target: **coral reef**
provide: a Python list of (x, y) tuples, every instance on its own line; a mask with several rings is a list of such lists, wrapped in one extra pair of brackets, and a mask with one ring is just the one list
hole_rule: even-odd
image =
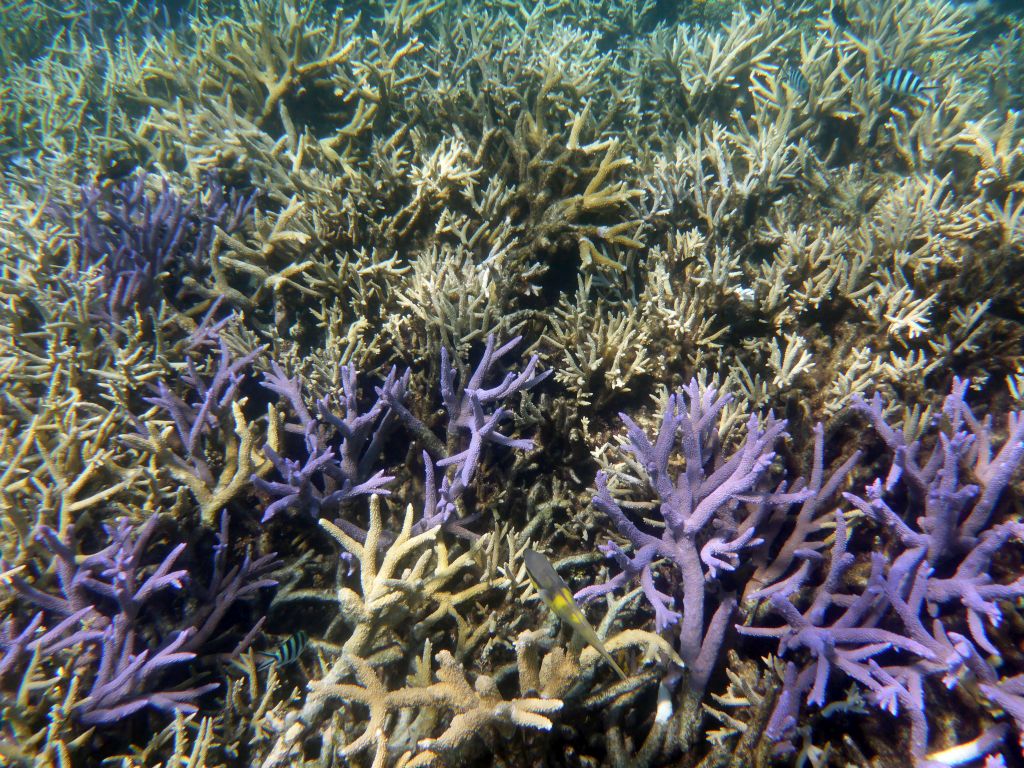
[[(1024, 485), (1024, 120), (1024, 19), (1013, 5), (922, 0), (818, 0), (760, 5), (733, 0), (438, 1), (206, 0), (184, 3), (11, 0), (0, 12), (0, 741), (4, 765), (521, 766), (1018, 765), (1024, 758)], [(523, 553), (545, 553), (626, 679), (558, 620), (529, 583)], [(256, 663), (301, 629), (310, 644), (292, 663)]]

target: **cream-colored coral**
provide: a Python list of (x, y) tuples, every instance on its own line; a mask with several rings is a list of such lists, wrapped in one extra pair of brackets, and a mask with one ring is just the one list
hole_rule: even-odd
[[(448, 650), (436, 655), (440, 664), (436, 683), (430, 679), (429, 662), (420, 664), (420, 672), (411, 686), (391, 688), (381, 671), (400, 661), (405, 653), (399, 637), (408, 629), (425, 637), (439, 620), (455, 616), (460, 629), (456, 652), (465, 656), (483, 638), (458, 619), (458, 614), (491, 589), (497, 554), (488, 535), (480, 538), (460, 553), (450, 553), (437, 528), (413, 534), (414, 513), (411, 504), (405, 510), (402, 527), (386, 550), (379, 550), (384, 529), (383, 508), (381, 498), (373, 496), (365, 542), (360, 542), (326, 519), (319, 522), (360, 563), (360, 592), (344, 586), (337, 591), (337, 602), (352, 631), (322, 678), (312, 681), (297, 721), (310, 727), (323, 719), (325, 708), (335, 700), (360, 703), (369, 708), (370, 715), (357, 736), (332, 747), (347, 757), (373, 750), (375, 765), (385, 765), (390, 744), (404, 743), (402, 765), (430, 765), (465, 748), (484, 728), (514, 726), (549, 729), (548, 715), (561, 709), (561, 701), (529, 698), (503, 699), (490, 677), (479, 674), (471, 686), (461, 665)], [(263, 765), (280, 765), (294, 753), (298, 732), (284, 728)], [(406, 725), (415, 730), (411, 736), (398, 733), (389, 727), (392, 714), (412, 708), (426, 712)], [(454, 583), (472, 566), (482, 567), (493, 576), (462, 587)], [(410, 626), (401, 616), (413, 616)], [(356, 683), (343, 682), (352, 676)]]
[(770, 354), (767, 367), (775, 374), (771, 385), (779, 390), (789, 387), (797, 377), (805, 374), (813, 368), (814, 364), (812, 356), (808, 350), (806, 342), (799, 335), (785, 336), (785, 348), (780, 346), (777, 339), (773, 339), (770, 344)]
[[(217, 743), (214, 717), (185, 716), (178, 711), (170, 724), (157, 733), (141, 749), (135, 748), (128, 754), (116, 756), (111, 761), (119, 759), (124, 767), (145, 766), (155, 768), (224, 768), (225, 763), (212, 762)], [(166, 756), (169, 748), (170, 754)]]
[(719, 722), (719, 727), (708, 732), (708, 740), (720, 749), (729, 739), (740, 737), (748, 733), (752, 715), (769, 703), (767, 692), (775, 682), (781, 678), (783, 663), (773, 656), (763, 660), (765, 669), (759, 669), (756, 661), (742, 660), (735, 651), (729, 651), (726, 670), (727, 682), (724, 691), (720, 694), (712, 693), (711, 698), (717, 706), (704, 705), (704, 710)]
[(643, 318), (628, 304), (613, 315), (606, 309), (602, 300), (592, 298), (592, 278), (580, 276), (574, 301), (563, 299), (555, 310), (551, 329), (544, 338), (556, 350), (560, 358), (555, 369), (555, 378), (574, 393), (579, 404), (599, 406), (610, 397), (630, 392), (630, 382), (646, 373), (650, 364), (648, 353), (650, 338), (642, 326)]
[(435, 682), (390, 690), (380, 675), (368, 661), (346, 654), (341, 662), (350, 668), (355, 683), (311, 683), (310, 696), (327, 700), (363, 705), (369, 713), (358, 736), (338, 748), (339, 755), (347, 759), (372, 750), (374, 766), (388, 765), (389, 744), (402, 736), (390, 733), (389, 722), (399, 710), (416, 709), (443, 713), (447, 722), (438, 735), (419, 739), (398, 760), (403, 767), (451, 764), (453, 757), (479, 737), (486, 736), (490, 729), (503, 729), (508, 726), (549, 730), (553, 724), (548, 717), (563, 708), (560, 700), (525, 697), (505, 700), (492, 679), (481, 674), (471, 685), (463, 667), (446, 651), (440, 651), (436, 657), (439, 664)]
[(683, 25), (656, 30), (643, 44), (639, 54), (652, 64), (658, 76), (658, 87), (668, 92), (674, 100), (678, 100), (686, 113), (697, 116), (704, 112), (713, 112), (718, 105), (715, 100), (723, 98), (728, 103), (728, 93), (740, 89), (747, 73), (778, 55), (795, 31), (778, 24), (774, 11), (766, 8), (755, 14), (736, 12), (720, 33)]

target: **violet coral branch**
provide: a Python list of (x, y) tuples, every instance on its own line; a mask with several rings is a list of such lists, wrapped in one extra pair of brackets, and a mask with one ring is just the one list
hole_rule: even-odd
[[(929, 755), (929, 719), (924, 696), (929, 679), (937, 677), (950, 689), (967, 677), (993, 700), (1004, 698), (1006, 711), (1021, 730), (1018, 684), (1014, 678), (1001, 679), (989, 658), (1001, 656), (997, 643), (987, 634), (986, 626), (999, 627), (1007, 603), (1024, 597), (1024, 577), (1001, 583), (996, 579), (994, 557), (1012, 540), (1024, 538), (1024, 525), (1014, 521), (991, 524), (997, 500), (1021, 462), (1024, 448), (1020, 414), (1010, 414), (1007, 442), (994, 454), (991, 418), (977, 419), (964, 401), (968, 382), (957, 379), (945, 400), (940, 425), (930, 445), (887, 423), (881, 398), (877, 394), (870, 404), (855, 396), (853, 409), (866, 415), (893, 455), (886, 477), (869, 482), (863, 495), (843, 493), (856, 509), (891, 533), (891, 553), (873, 552), (867, 583), (847, 578), (856, 558), (847, 550), (847, 523), (838, 511), (829, 571), (803, 612), (795, 606), (819, 553), (803, 550), (795, 554), (804, 560), (796, 574), (751, 594), (751, 599), (766, 598), (785, 622), (785, 627), (736, 627), (744, 635), (778, 638), (780, 656), (801, 649), (813, 659), (809, 665), (789, 660), (782, 692), (768, 726), (768, 737), (786, 742), (796, 726), (801, 696), (819, 707), (825, 703), (831, 669), (839, 669), (869, 691), (868, 699), (879, 708), (909, 717), (911, 753), (919, 766), (947, 765), (946, 756), (969, 754), (977, 759), (997, 748), (995, 735), (1004, 731), (995, 725), (974, 741)], [(961, 482), (961, 475), (970, 467), (978, 484)], [(901, 483), (906, 490), (905, 498), (893, 493)]]
[[(214, 632), (222, 628), (227, 611), (258, 590), (276, 584), (265, 575), (278, 564), (272, 554), (229, 566), (227, 559), (227, 518), (225, 513), (214, 557), (213, 575), (206, 590), (196, 587), (190, 572), (175, 567), (187, 549), (186, 542), (174, 545), (151, 564), (159, 516), (153, 515), (140, 527), (123, 519), (105, 529), (111, 542), (99, 551), (84, 557), (76, 556), (69, 540), (62, 540), (51, 530), (43, 527), (37, 539), (53, 554), (60, 593), (52, 595), (16, 575), (10, 579), (19, 597), (41, 609), (22, 632), (15, 634), (9, 620), (0, 631), (0, 678), (19, 669), (28, 653), (46, 659), (56, 667), (67, 667), (89, 692), (76, 706), (74, 714), (85, 725), (112, 724), (146, 707), (186, 714), (197, 711), (200, 696), (219, 687), (217, 682), (183, 688), (168, 686), (169, 678), (180, 678), (186, 664), (202, 652)], [(196, 606), (182, 616), (174, 616), (176, 602), (157, 599), (169, 590), (183, 593), (190, 590)], [(64, 656), (60, 652), (77, 647), (83, 649)]]
[(184, 272), (198, 272), (208, 257), (216, 228), (229, 233), (240, 231), (253, 209), (255, 198), (229, 192), (212, 176), (207, 179), (204, 198), (185, 199), (173, 191), (166, 179), (161, 179), (156, 189), (145, 172), (108, 186), (93, 183), (82, 187), (77, 209), (56, 203), (50, 205), (50, 213), (69, 228), (71, 240), (77, 251), (77, 267), (82, 270), (94, 267), (100, 271), (106, 301), (93, 314), (111, 327), (121, 322), (136, 306), (157, 306), (161, 297), (160, 280), (164, 272), (172, 268)]
[(276, 363), (272, 363), (271, 371), (265, 374), (263, 385), (287, 402), (298, 423), (285, 423), (285, 431), (303, 435), (306, 455), (301, 459), (292, 459), (282, 455), (270, 445), (264, 446), (264, 452), (274, 467), (280, 479), (267, 480), (255, 475), (251, 478), (256, 487), (275, 499), (264, 509), (263, 522), (286, 510), (299, 509), (315, 518), (336, 512), (344, 502), (355, 497), (390, 493), (388, 486), (395, 478), (373, 468), (395, 426), (394, 407), (404, 401), (410, 373), (400, 374), (393, 368), (377, 391), (377, 398), (365, 412), (360, 411), (358, 400), (358, 376), (354, 366), (346, 365), (341, 368), (342, 391), (338, 397), (325, 396), (316, 403), (319, 420), (307, 409), (299, 380), (288, 378)]
[[(416, 526), (417, 533), (439, 525), (466, 536), (474, 536), (465, 527), (469, 519), (457, 519), (458, 500), (471, 484), (486, 446), (491, 444), (515, 450), (528, 450), (534, 446), (532, 440), (512, 438), (498, 431), (498, 426), (512, 414), (502, 403), (536, 386), (549, 376), (551, 371), (537, 372), (539, 357), (533, 354), (522, 371), (507, 373), (497, 385), (486, 387), (485, 382), (494, 377), (498, 363), (520, 343), (522, 337), (517, 337), (498, 347), (494, 335), (489, 334), (481, 358), (473, 372), (459, 382), (457, 367), (452, 362), (448, 351), (442, 347), (440, 385), (441, 398), (448, 415), (445, 442), (441, 440), (402, 403), (386, 391), (378, 390), (403, 424), (422, 444), (424, 452), (426, 495), (423, 516)], [(439, 485), (436, 480), (436, 468), (446, 469)]]
[[(642, 521), (635, 520), (612, 494), (606, 473), (598, 472), (594, 506), (608, 516), (617, 532), (635, 547), (632, 558), (616, 545), (604, 548), (619, 564), (623, 572), (605, 584), (587, 587), (576, 594), (580, 600), (590, 600), (614, 590), (639, 576), (643, 593), (655, 611), (657, 630), (662, 631), (678, 623), (679, 653), (689, 668), (691, 690), (699, 699), (714, 668), (735, 602), (729, 594), (720, 598), (709, 622), (705, 617), (708, 586), (722, 572), (736, 569), (740, 553), (760, 544), (753, 528), (743, 526), (743, 512), (751, 502), (769, 505), (787, 505), (807, 499), (808, 492), (786, 493), (759, 489), (775, 455), (772, 447), (784, 435), (785, 423), (768, 414), (763, 427), (754, 415), (747, 421), (745, 442), (730, 456), (723, 455), (716, 422), (729, 397), (693, 381), (679, 393), (669, 397), (663, 410), (659, 431), (653, 442), (630, 417), (620, 414), (628, 432), (628, 450), (634, 456), (647, 484), (657, 497), (657, 511), (665, 523), (660, 535), (646, 530)], [(668, 564), (668, 592), (656, 588), (656, 566), (659, 559)], [(678, 443), (685, 464), (681, 470), (673, 467), (673, 454)]]
[[(146, 400), (167, 416), (170, 426), (163, 426), (151, 420), (136, 419), (137, 435), (125, 435), (124, 440), (135, 447), (157, 456), (170, 474), (192, 492), (198, 503), (203, 522), (212, 526), (223, 508), (247, 487), (253, 474), (269, 468), (269, 464), (260, 464), (255, 454), (258, 430), (246, 417), (243, 408), (248, 399), (240, 396), (240, 389), (253, 362), (264, 350), (260, 347), (236, 358), (224, 338), (216, 333), (219, 355), (211, 363), (211, 374), (204, 375), (191, 357), (178, 393), (161, 380), (156, 387), (156, 394)], [(275, 422), (271, 421), (268, 442), (276, 445)]]
[[(877, 484), (868, 491), (868, 501), (852, 495), (846, 496), (867, 514), (892, 524), (908, 544), (924, 542), (881, 499), (881, 495), (903, 479), (912, 496), (911, 502), (924, 508), (918, 524), (927, 538), (929, 562), (937, 563), (970, 549), (989, 522), (996, 502), (1024, 457), (1024, 412), (1009, 413), (1006, 440), (996, 454), (992, 454), (994, 439), (990, 416), (979, 420), (964, 400), (970, 382), (956, 378), (942, 409), (942, 428), (933, 447), (928, 452), (920, 440), (908, 442), (902, 430), (893, 429), (886, 421), (881, 396), (877, 393), (869, 404), (856, 394), (850, 407), (868, 417), (875, 430), (893, 454), (893, 463), (884, 486)], [(977, 484), (959, 485), (962, 467), (970, 467)]]

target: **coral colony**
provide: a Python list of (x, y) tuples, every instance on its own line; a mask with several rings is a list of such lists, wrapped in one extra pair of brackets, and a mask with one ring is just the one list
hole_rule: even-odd
[(0, 758), (2, 766), (362, 766), (946, 768), (1024, 766), (1024, 12), (1015, 4), (921, 0), (680, 1), (626, 0), (203, 0), (187, 3), (16, 0), (0, 8)]

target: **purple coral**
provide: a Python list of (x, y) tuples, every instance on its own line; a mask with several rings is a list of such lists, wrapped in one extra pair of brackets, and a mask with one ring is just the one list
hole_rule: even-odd
[[(908, 443), (903, 430), (893, 428), (885, 421), (882, 399), (877, 393), (869, 404), (858, 395), (853, 398), (852, 409), (866, 416), (894, 456), (885, 484), (877, 482), (867, 491), (868, 500), (851, 495), (846, 497), (867, 514), (888, 524), (908, 547), (927, 546), (929, 563), (938, 564), (970, 549), (989, 522), (997, 499), (1005, 489), (1024, 456), (1024, 412), (1009, 413), (1006, 441), (994, 456), (991, 417), (978, 420), (964, 400), (969, 384), (966, 380), (955, 379), (951, 392), (944, 400), (942, 411), (942, 428), (933, 447), (927, 454), (921, 440)], [(905, 517), (917, 521), (921, 530), (916, 532), (882, 500), (881, 496), (901, 481), (907, 489), (915, 515)], [(977, 484), (959, 484), (962, 469), (969, 469)]]
[[(227, 567), (227, 517), (223, 515), (219, 541), (215, 549), (213, 574), (208, 587), (193, 590), (198, 606), (183, 618), (168, 617), (153, 598), (168, 590), (183, 591), (193, 580), (187, 570), (174, 568), (188, 546), (181, 542), (162, 555), (155, 567), (148, 564), (160, 518), (154, 514), (140, 528), (123, 519), (106, 529), (111, 542), (95, 554), (77, 559), (71, 544), (46, 527), (41, 530), (39, 540), (54, 556), (60, 594), (46, 593), (17, 576), (11, 581), (23, 599), (41, 609), (17, 636), (8, 621), (0, 634), (0, 677), (16, 671), (30, 652), (50, 657), (75, 645), (85, 650), (70, 657), (75, 673), (87, 679), (88, 693), (74, 711), (84, 725), (112, 724), (146, 707), (187, 713), (196, 711), (198, 697), (218, 687), (217, 682), (186, 688), (164, 688), (165, 672), (195, 658), (232, 606), (261, 588), (276, 583), (265, 575), (278, 564), (272, 554)], [(57, 622), (40, 636), (34, 636), (47, 620)]]
[[(736, 569), (741, 552), (759, 545), (748, 509), (804, 501), (809, 493), (759, 490), (774, 457), (774, 444), (784, 435), (785, 423), (769, 414), (762, 428), (756, 416), (748, 418), (744, 443), (729, 457), (723, 453), (717, 429), (718, 417), (730, 398), (694, 380), (679, 393), (668, 397), (654, 443), (626, 414), (619, 414), (627, 428), (629, 446), (646, 483), (657, 497), (657, 514), (665, 523), (660, 535), (646, 530), (612, 494), (606, 473), (598, 472), (594, 505), (609, 517), (618, 533), (634, 546), (632, 557), (613, 542), (603, 548), (622, 570), (606, 583), (585, 588), (575, 595), (582, 600), (594, 599), (639, 578), (643, 593), (655, 612), (657, 630), (662, 631), (678, 623), (679, 652), (689, 668), (691, 689), (699, 698), (714, 668), (736, 600), (728, 594), (720, 599), (709, 622), (704, 621), (709, 584), (722, 572)], [(657, 589), (655, 569), (660, 558), (668, 564), (668, 593)], [(676, 470), (673, 455), (678, 443), (685, 465)]]
[[(181, 589), (187, 576), (185, 570), (172, 570), (187, 545), (180, 543), (167, 553), (155, 570), (148, 572), (141, 568), (160, 518), (154, 515), (138, 530), (126, 519), (121, 519), (115, 527), (104, 526), (111, 543), (101, 550), (78, 561), (71, 545), (62, 540), (52, 529), (43, 526), (37, 537), (55, 558), (54, 564), (60, 586), (60, 595), (52, 595), (36, 589), (19, 577), (12, 580), (19, 592), (33, 603), (53, 615), (65, 618), (90, 606), (97, 607), (99, 597), (108, 600), (119, 612), (131, 619), (137, 617), (144, 604), (158, 591), (170, 588)], [(101, 627), (109, 623), (104, 619), (97, 619)], [(98, 611), (98, 616), (106, 616), (106, 611)]]
[(211, 177), (207, 182), (205, 198), (184, 199), (173, 191), (165, 179), (155, 192), (147, 188), (148, 177), (143, 173), (112, 185), (91, 184), (82, 187), (78, 208), (56, 204), (51, 205), (50, 212), (70, 229), (76, 246), (79, 269), (99, 268), (105, 300), (96, 310), (96, 316), (110, 325), (118, 324), (137, 305), (155, 305), (160, 299), (158, 284), (161, 273), (172, 266), (184, 272), (197, 272), (205, 261), (217, 227), (229, 233), (239, 230), (253, 209), (254, 197), (228, 193)]
[(186, 372), (181, 376), (180, 381), (186, 391), (183, 397), (173, 392), (164, 381), (157, 382), (155, 395), (144, 400), (165, 411), (172, 421), (186, 457), (193, 463), (193, 467), (206, 482), (212, 483), (214, 479), (212, 473), (198, 450), (200, 438), (218, 428), (222, 419), (238, 396), (238, 392), (248, 368), (264, 349), (260, 347), (240, 357), (235, 357), (224, 338), (218, 335), (219, 357), (213, 368), (212, 376), (206, 378), (200, 373), (193, 359), (188, 359)]
[[(267, 446), (263, 450), (277, 471), (278, 478), (269, 480), (253, 475), (253, 485), (273, 499), (264, 512), (264, 521), (286, 510), (299, 509), (316, 518), (337, 511), (345, 500), (374, 493), (387, 494), (393, 477), (375, 469), (386, 441), (400, 422), (423, 444), (426, 475), (424, 515), (416, 525), (418, 531), (441, 525), (471, 536), (463, 527), (467, 520), (456, 520), (456, 501), (470, 484), (487, 444), (522, 450), (533, 446), (531, 440), (510, 438), (497, 428), (511, 414), (501, 403), (545, 380), (549, 372), (537, 373), (538, 358), (535, 354), (520, 373), (508, 372), (495, 386), (485, 387), (501, 360), (521, 341), (518, 337), (498, 347), (493, 336), (489, 336), (480, 363), (460, 386), (447, 349), (441, 349), (441, 399), (448, 413), (446, 439), (442, 441), (410, 410), (406, 398), (410, 372), (400, 375), (394, 368), (376, 391), (377, 399), (363, 412), (358, 403), (358, 376), (353, 366), (341, 367), (342, 390), (336, 398), (326, 397), (317, 402), (318, 419), (308, 410), (298, 379), (289, 378), (274, 362), (262, 385), (288, 404), (295, 420), (285, 424), (285, 432), (302, 436), (305, 450), (301, 458), (291, 458)], [(335, 522), (361, 541), (366, 534), (343, 517)], [(437, 468), (446, 470), (438, 486)]]
[[(522, 337), (516, 337), (498, 347), (493, 334), (489, 334), (481, 358), (473, 372), (459, 381), (457, 367), (453, 364), (447, 349), (441, 349), (440, 391), (442, 402), (448, 414), (445, 441), (441, 440), (401, 402), (385, 391), (377, 390), (403, 423), (422, 444), (425, 467), (425, 500), (423, 516), (416, 524), (416, 532), (440, 526), (465, 536), (474, 536), (465, 526), (471, 520), (458, 517), (457, 501), (471, 484), (486, 446), (494, 445), (517, 450), (527, 450), (533, 447), (532, 440), (511, 438), (497, 430), (500, 424), (510, 416), (510, 411), (502, 404), (518, 394), (530, 390), (549, 376), (551, 371), (537, 372), (539, 356), (533, 354), (522, 371), (508, 373), (494, 386), (484, 386), (488, 379), (493, 379), (500, 361), (520, 343)], [(445, 470), (440, 485), (437, 481), (437, 467)]]
[[(135, 418), (135, 426), (139, 434), (127, 436), (126, 441), (137, 443), (143, 450), (158, 451), (175, 476), (183, 478), (197, 496), (206, 488), (210, 499), (202, 499), (204, 518), (211, 522), (229, 494), (245, 485), (249, 477), (249, 469), (215, 477), (215, 466), (211, 466), (211, 452), (207, 450), (212, 436), (230, 434), (233, 430), (240, 441), (247, 437), (238, 433), (239, 408), (245, 402), (239, 393), (253, 363), (265, 349), (261, 347), (236, 357), (218, 328), (224, 323), (208, 324), (209, 314), (190, 341), (193, 351), (217, 344), (219, 354), (209, 361), (209, 373), (204, 374), (193, 356), (188, 357), (186, 370), (173, 387), (164, 381), (156, 382), (152, 396), (143, 399), (163, 413), (173, 426), (173, 438), (162, 433), (156, 424), (146, 418)], [(216, 498), (212, 489), (223, 495)], [(248, 461), (248, 455), (240, 457), (244, 461)]]
[(220, 686), (215, 682), (191, 688), (175, 690), (156, 690), (156, 681), (160, 673), (166, 668), (189, 661), (195, 657), (195, 653), (180, 650), (189, 639), (190, 630), (181, 631), (155, 651), (147, 649), (139, 650), (141, 639), (130, 621), (124, 615), (116, 615), (104, 632), (97, 649), (99, 659), (92, 685), (76, 714), (84, 725), (98, 725), (114, 723), (148, 706), (165, 711), (178, 711), (186, 714), (198, 711), (197, 699)]
[[(829, 670), (839, 668), (866, 688), (874, 705), (893, 713), (904, 712), (911, 722), (911, 752), (919, 765), (946, 764), (928, 757), (928, 720), (924, 692), (928, 679), (939, 676), (946, 687), (958, 686), (965, 675), (974, 679), (982, 691), (1012, 716), (1019, 730), (1024, 726), (1024, 697), (1018, 677), (1001, 679), (985, 656), (999, 656), (999, 650), (986, 633), (986, 626), (998, 627), (1003, 617), (1000, 602), (1024, 598), (1024, 578), (998, 584), (993, 571), (993, 558), (1011, 540), (1024, 538), (1024, 525), (1015, 521), (992, 524), (996, 503), (1024, 457), (1024, 419), (1020, 413), (1009, 414), (1007, 439), (996, 453), (990, 417), (979, 421), (964, 401), (968, 382), (957, 379), (943, 405), (940, 427), (930, 448), (920, 439), (909, 441), (905, 430), (888, 425), (879, 395), (869, 403), (855, 397), (852, 408), (865, 415), (894, 456), (884, 482), (878, 478), (866, 486), (865, 495), (843, 494), (855, 508), (893, 533), (891, 561), (876, 552), (867, 582), (858, 586), (843, 577), (855, 561), (847, 550), (846, 523), (839, 512), (828, 575), (816, 589), (809, 607), (801, 613), (794, 603), (818, 555), (807, 551), (797, 575), (752, 594), (751, 598), (767, 598), (786, 623), (784, 627), (737, 627), (742, 634), (780, 639), (780, 656), (802, 648), (814, 659), (808, 666), (789, 660), (783, 690), (768, 728), (769, 737), (786, 740), (793, 733), (802, 696), (820, 707), (825, 701)], [(973, 742), (977, 758), (997, 748), (998, 725)], [(901, 484), (906, 489), (905, 508), (898, 512), (886, 499)], [(961, 483), (961, 476), (968, 468), (979, 484)], [(884, 651), (887, 661), (875, 660)]]
[(806, 695), (808, 702), (820, 707), (826, 703), (828, 683), (833, 669), (840, 670), (869, 690), (877, 702), (888, 702), (883, 706), (893, 712), (897, 709), (895, 679), (873, 663), (876, 656), (897, 649), (925, 659), (937, 658), (927, 641), (883, 628), (880, 623), (889, 606), (885, 559), (879, 552), (873, 555), (865, 586), (858, 590), (846, 590), (845, 575), (855, 563), (855, 557), (847, 551), (847, 528), (842, 514), (837, 512), (835, 536), (828, 573), (816, 589), (808, 607), (801, 613), (790, 600), (806, 586), (814, 563), (822, 559), (817, 553), (807, 553), (798, 571), (789, 579), (750, 595), (753, 600), (767, 598), (774, 610), (782, 616), (786, 624), (778, 628), (736, 626), (741, 634), (757, 637), (771, 637), (779, 640), (778, 656), (789, 659), (798, 648), (807, 651), (813, 661), (802, 668), (793, 661), (788, 661), (783, 690), (767, 728), (768, 738), (775, 740), (787, 738), (795, 729), (802, 697)]
[(265, 445), (264, 450), (281, 479), (269, 481), (254, 475), (252, 479), (256, 487), (276, 499), (266, 507), (263, 517), (264, 522), (287, 509), (300, 509), (315, 518), (336, 511), (344, 501), (362, 495), (390, 493), (387, 486), (394, 478), (374, 468), (386, 441), (395, 426), (391, 403), (403, 403), (409, 379), (409, 372), (401, 376), (393, 368), (379, 389), (376, 401), (364, 412), (360, 412), (358, 401), (358, 376), (353, 365), (341, 367), (342, 390), (338, 398), (326, 396), (316, 403), (320, 421), (316, 420), (306, 407), (298, 379), (289, 379), (276, 363), (272, 363), (271, 371), (265, 374), (263, 385), (288, 403), (298, 422), (285, 424), (285, 431), (302, 434), (305, 446), (305, 457), (300, 460), (287, 458)]
[(826, 536), (832, 535), (833, 518), (830, 514), (830, 506), (837, 496), (838, 492), (860, 460), (862, 453), (856, 450), (826, 477), (824, 427), (819, 422), (813, 429), (814, 438), (813, 459), (808, 480), (799, 479), (792, 485), (792, 493), (803, 491), (807, 496), (797, 510), (781, 505), (766, 505), (755, 512), (751, 522), (765, 542), (752, 556), (756, 568), (744, 591), (745, 598), (766, 585), (775, 584), (789, 573), (794, 562), (826, 547)]
[[(894, 562), (894, 569), (901, 560), (925, 560), (929, 568), (950, 574), (946, 577), (930, 575), (925, 600), (934, 615), (940, 605), (958, 601), (966, 611), (966, 620), (974, 642), (988, 654), (999, 654), (985, 633), (985, 623), (998, 627), (1003, 615), (997, 601), (1024, 596), (1024, 577), (1009, 584), (994, 584), (991, 574), (992, 557), (1010, 540), (1024, 538), (1024, 524), (1008, 522), (989, 527), (995, 504), (1024, 457), (1024, 413), (1010, 413), (1008, 420), (1008, 435), (1001, 449), (994, 456), (991, 418), (977, 419), (964, 401), (968, 381), (955, 379), (951, 393), (945, 399), (942, 411), (942, 426), (928, 455), (921, 440), (908, 443), (902, 430), (893, 429), (886, 423), (881, 399), (876, 395), (871, 405), (856, 397), (852, 408), (866, 415), (894, 455), (885, 483), (877, 479), (866, 487), (864, 497), (849, 493), (844, 495), (857, 509), (894, 532), (903, 551)], [(884, 499), (901, 481), (908, 490), (908, 509), (900, 515)], [(960, 482), (963, 470), (968, 469), (978, 484)]]
[(509, 372), (497, 386), (484, 388), (485, 379), (492, 374), (496, 363), (519, 344), (521, 337), (516, 337), (495, 350), (495, 339), (492, 333), (488, 338), (482, 357), (469, 379), (460, 386), (456, 383), (456, 368), (451, 365), (447, 349), (442, 347), (440, 390), (443, 403), (449, 415), (448, 432), (450, 437), (463, 431), (468, 432), (468, 443), (464, 449), (437, 461), (437, 467), (457, 467), (457, 480), (464, 487), (468, 485), (477, 467), (484, 444), (493, 444), (517, 450), (528, 450), (534, 445), (531, 439), (511, 439), (497, 431), (498, 426), (509, 415), (509, 411), (497, 404), (520, 392), (529, 390), (545, 379), (552, 372), (548, 371), (537, 374), (538, 356), (533, 355), (523, 370), (517, 373)]

